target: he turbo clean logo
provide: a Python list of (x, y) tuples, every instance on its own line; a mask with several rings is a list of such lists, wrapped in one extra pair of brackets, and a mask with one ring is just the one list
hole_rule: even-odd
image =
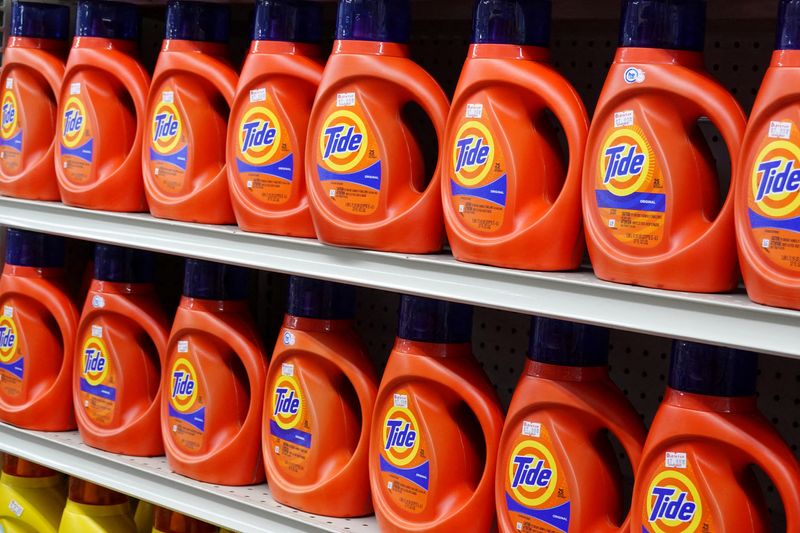
[(98, 386), (103, 384), (108, 376), (109, 370), (108, 352), (105, 345), (102, 340), (96, 337), (90, 337), (84, 344), (81, 354), (81, 377), (91, 386)]
[(241, 158), (247, 163), (256, 166), (261, 166), (271, 162), (278, 151), (281, 143), (281, 132), (279, 120), (273, 112), (265, 107), (253, 107), (242, 116), (239, 131), (239, 150)]
[(174, 103), (166, 102), (161, 101), (156, 107), (153, 114), (151, 144), (153, 149), (159, 154), (166, 155), (173, 152), (180, 142), (182, 131), (182, 123), (177, 109)]
[(363, 121), (356, 113), (346, 110), (339, 110), (332, 113), (323, 124), (322, 131), (319, 141), (319, 148), (324, 164), (332, 171), (342, 173), (351, 172), (361, 163), (367, 153), (368, 145), (368, 140), (367, 128)]
[(473, 120), (465, 123), (457, 133), (453, 149), (453, 160), (455, 179), (461, 184), (467, 186), (474, 186), (480, 184), (488, 175), (492, 169), (494, 148), (494, 140), (487, 126), (480, 122)]
[(170, 373), (170, 403), (172, 407), (180, 413), (187, 413), (193, 408), (197, 400), (198, 390), (196, 379), (197, 375), (193, 366), (186, 358), (179, 358), (175, 362)]
[(652, 533), (690, 533), (698, 531), (703, 514), (701, 499), (698, 490), (690, 479), (685, 475), (679, 472), (668, 470), (660, 473), (653, 480), (648, 489), (645, 514)]
[(0, 136), (4, 140), (10, 140), (16, 132), (18, 121), (18, 108), (16, 98), (11, 90), (5, 90), (2, 99), (2, 121), (0, 129)]
[(15, 357), (17, 353), (18, 339), (18, 334), (16, 325), (12, 317), (6, 316), (0, 316), (0, 362), (5, 363), (11, 362)]
[(64, 107), (62, 118), (62, 128), (61, 135), (62, 145), (69, 149), (75, 149), (83, 141), (86, 128), (86, 110), (82, 101), (78, 96), (73, 95), (69, 97)]
[(304, 404), (301, 389), (296, 379), (292, 376), (283, 375), (278, 378), (274, 387), (272, 417), (276, 424), (283, 430), (288, 430), (296, 428), (300, 423), (303, 417)]
[(519, 443), (512, 453), (508, 468), (509, 487), (515, 499), (529, 508), (535, 508), (548, 501), (553, 494), (557, 485), (558, 473), (554, 457), (543, 443), (533, 440), (526, 440)]

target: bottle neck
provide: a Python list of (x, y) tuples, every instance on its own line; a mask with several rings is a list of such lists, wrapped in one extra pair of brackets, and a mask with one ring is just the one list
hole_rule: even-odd
[(49, 51), (62, 52), (66, 51), (69, 48), (68, 41), (59, 39), (52, 39), (28, 37), (16, 36), (11, 36), (8, 41), (7, 48), (16, 48), (37, 49)]
[(335, 40), (333, 47), (333, 55), (348, 54), (367, 55), (397, 57), (409, 57), (409, 49), (407, 45), (399, 43), (372, 41), (348, 40)]
[(115, 282), (93, 279), (90, 290), (108, 294), (131, 295), (139, 295), (150, 294), (154, 292), (154, 283), (137, 283)]
[(217, 313), (226, 312), (237, 313), (245, 311), (248, 309), (246, 300), (215, 300), (195, 298), (183, 295), (181, 299), (180, 306), (182, 308), (199, 311)]
[(329, 332), (333, 333), (352, 330), (354, 322), (352, 319), (337, 320), (302, 317), (287, 314), (284, 319), (283, 323), (283, 327), (302, 331)]
[(526, 375), (539, 378), (557, 381), (584, 382), (603, 380), (608, 378), (608, 366), (583, 367), (549, 364), (527, 359), (525, 370)]
[(724, 413), (752, 413), (757, 411), (756, 396), (732, 397), (726, 397), (696, 394), (677, 390), (667, 387), (663, 403), (681, 408), (702, 411)]
[(165, 39), (163, 42), (161, 52), (168, 52), (199, 53), (219, 58), (223, 58), (227, 56), (228, 48), (226, 44), (222, 43), (202, 41), (195, 41), (175, 39)]
[(322, 53), (319, 45), (314, 44), (285, 41), (252, 40), (250, 48), (250, 54), (266, 54), (289, 55), (305, 56), (315, 58), (321, 57)]
[(697, 69), (704, 68), (703, 53), (699, 51), (673, 50), (668, 49), (646, 48), (623, 47), (618, 49), (615, 56), (614, 63), (672, 64)]
[(69, 500), (77, 503), (91, 505), (114, 505), (128, 503), (128, 498), (126, 495), (116, 492), (101, 486), (90, 483), (86, 481), (71, 477), (69, 485)]
[(527, 60), (546, 63), (550, 60), (550, 51), (548, 48), (535, 46), (526, 46), (506, 44), (471, 44), (469, 50), (468, 57), (471, 59), (478, 59), (482, 58), (493, 59), (508, 59)]
[(110, 39), (98, 37), (76, 36), (74, 38), (72, 48), (86, 48), (91, 49), (114, 50), (122, 52), (129, 55), (134, 55), (137, 51), (137, 45), (136, 41), (120, 39)]
[(400, 338), (396, 338), (393, 348), (393, 352), (407, 355), (424, 356), (440, 358), (464, 358), (472, 356), (471, 343), (438, 343), (414, 341)]
[(52, 279), (63, 278), (65, 272), (64, 268), (58, 267), (48, 267), (44, 268), (40, 267), (34, 267), (6, 264), (3, 269), (3, 275), (8, 275), (17, 277), (32, 278), (37, 278)]
[(10, 475), (27, 478), (39, 478), (56, 476), (58, 473), (48, 468), (11, 455), (5, 455), (2, 471)]
[(772, 67), (800, 67), (800, 50), (776, 50), (772, 53), (770, 65)]

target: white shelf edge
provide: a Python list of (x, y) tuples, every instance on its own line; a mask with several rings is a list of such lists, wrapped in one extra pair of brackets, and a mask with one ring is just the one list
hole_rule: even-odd
[(211, 226), (156, 219), (146, 214), (121, 214), (78, 209), (59, 204), (0, 198), (0, 224), (100, 242), (130, 246), (169, 254), (212, 260), (281, 273), (295, 274), (386, 290), (433, 297), (508, 311), (566, 319), (630, 331), (747, 349), (769, 354), (800, 358), (800, 312), (763, 306), (750, 302), (744, 294), (708, 295), (673, 292), (601, 282), (591, 272), (553, 273), (527, 272), (460, 263), (447, 254), (420, 256), (383, 253), (326, 246), (316, 241), (247, 233), (230, 226)]

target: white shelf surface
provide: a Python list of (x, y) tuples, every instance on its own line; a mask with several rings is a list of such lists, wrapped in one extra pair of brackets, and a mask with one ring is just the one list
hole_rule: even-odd
[(59, 204), (0, 198), (0, 224), (94, 241), (129, 246), (176, 255), (217, 261), (276, 272), (301, 275), (391, 291), (427, 296), (509, 311), (566, 319), (637, 332), (752, 350), (764, 353), (800, 358), (800, 312), (763, 306), (750, 302), (742, 290), (734, 294), (704, 295), (641, 288), (599, 281), (591, 272), (549, 273), (527, 272), (460, 263), (447, 253), (426, 256), (383, 253), (326, 246), (316, 241), (247, 233), (230, 226), (211, 226), (156, 219), (147, 214), (121, 214), (78, 209)]
[(177, 511), (240, 533), (283, 533), (330, 532), (343, 533), (378, 532), (378, 526), (374, 517), (340, 519), (311, 515), (274, 502), (267, 486), (229, 487), (201, 483), (171, 472), (164, 457), (144, 458), (112, 454), (86, 446), (76, 431), (56, 433), (28, 431), (0, 423), (0, 450), (32, 461), (56, 470)]

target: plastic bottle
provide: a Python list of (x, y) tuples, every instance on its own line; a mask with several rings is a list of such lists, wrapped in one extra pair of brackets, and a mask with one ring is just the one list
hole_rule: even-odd
[(409, 105), (418, 105), (431, 121), (438, 140), (442, 138), (448, 110), (447, 98), (435, 80), (409, 57), (407, 43), (409, 38), (410, 8), (408, 0), (339, 0), (336, 38), (332, 54), (328, 60), (310, 118), (308, 144), (315, 148), (306, 152), (306, 172), (310, 208), (318, 238), (326, 244), (408, 253), (437, 252), (442, 246), (443, 230), (440, 194), (440, 174), (438, 165), (429, 183), (425, 174), (422, 147), (410, 126), (402, 117)]
[(650, 429), (636, 476), (632, 506), (631, 532), (690, 531), (710, 531), (721, 533), (770, 531), (769, 514), (752, 467), (757, 466), (768, 476), (781, 496), (786, 514), (786, 531), (800, 531), (800, 469), (792, 451), (765, 417), (756, 408), (757, 357), (753, 353), (675, 340), (670, 363), (669, 385)]
[(0, 86), (2, 90), (2, 121), (0, 125), (0, 194), (34, 200), (54, 201), (60, 198), (53, 162), (56, 128), (57, 96), (60, 92), (68, 43), (69, 7), (62, 5), (53, 5), (14, 1), (12, 5), (11, 14), (10, 36), (4, 49)]
[(242, 70), (228, 125), (227, 160), (231, 162), (227, 167), (231, 198), (238, 225), (247, 231), (313, 238), (315, 234), (306, 196), (304, 160), (308, 120), (323, 68), (320, 56), (321, 5), (301, 0), (257, 0), (253, 39)]
[(162, 432), (168, 463), (173, 470), (190, 478), (221, 485), (247, 485), (264, 481), (264, 469), (260, 446), (262, 413), (267, 367), (266, 357), (245, 299), (249, 290), (248, 271), (242, 268), (197, 260), (186, 259), (183, 296), (176, 314), (168, 344), (163, 386), (165, 391), (162, 397)]
[(142, 456), (162, 455), (164, 450), (160, 426), (161, 369), (164, 362), (169, 331), (168, 319), (161, 306), (153, 284), (155, 256), (148, 252), (97, 243), (95, 250), (94, 276), (78, 327), (73, 378), (73, 396), (78, 426), (82, 438), (87, 444), (110, 452)]
[(149, 76), (137, 59), (137, 42), (139, 35), (139, 8), (132, 4), (99, 0), (81, 0), (78, 4), (76, 18), (76, 32), (60, 91), (58, 110), (58, 141), (55, 153), (55, 164), (62, 201), (69, 205), (108, 211), (138, 212), (147, 210), (141, 175), (140, 149), (145, 129), (143, 119)]
[(64, 280), (64, 240), (58, 237), (22, 230), (8, 229), (6, 240), (6, 261), (0, 281), (0, 395), (0, 420), (23, 428), (44, 431), (65, 431), (76, 428), (71, 398), (73, 352), (79, 315), (75, 304), (68, 295)]
[(136, 509), (134, 513), (134, 521), (136, 525), (138, 533), (152, 533), (154, 525), (155, 506), (151, 503), (143, 500), (140, 500), (136, 506)]
[(423, 531), (434, 533), (461, 531), (491, 531), (495, 524), (493, 488), (503, 415), (493, 387), (472, 354), (470, 342), (472, 310), (470, 306), (410, 296), (401, 296), (398, 333), (381, 382), (371, 427), (369, 468), (374, 508), (382, 532)]
[(57, 533), (66, 500), (66, 485), (64, 476), (52, 470), (10, 455), (6, 455), (0, 480), (0, 530), (6, 533)]
[(293, 276), (289, 280), (288, 310), (273, 353), (268, 375), (264, 408), (263, 439), (264, 459), (271, 493), (277, 501), (316, 515), (347, 517), (368, 515), (372, 512), (368, 471), (369, 434), (378, 382), (373, 366), (354, 328), (355, 289), (351, 286)]
[(145, 187), (151, 212), (155, 217), (212, 224), (234, 224), (235, 219), (229, 196), (225, 151), (228, 118), (237, 83), (237, 75), (226, 58), (230, 9), (229, 5), (181, 0), (168, 0), (165, 39), (157, 61), (149, 94), (147, 110), (149, 140), (143, 144), (142, 159)]
[[(563, 270), (578, 268), (584, 249), (581, 219), (580, 186), (588, 125), (586, 111), (577, 92), (549, 63), (550, 0), (476, 0), (472, 41), (455, 94), (446, 129), (442, 153), (442, 197), (448, 240), (456, 260), (529, 270)], [(558, 138), (544, 111), (551, 111), (564, 129), (569, 151), (569, 162), (566, 170)]]
[(77, 478), (69, 478), (69, 494), (58, 531), (60, 533), (137, 533), (136, 525), (131, 514), (131, 508), (128, 496)]
[(158, 507), (155, 511), (155, 521), (152, 529), (152, 533), (217, 533), (220, 531), (217, 527), (194, 518), (163, 508)]
[(721, 292), (733, 289), (738, 282), (734, 231), (732, 186), (721, 208), (714, 159), (698, 126), (698, 120), (706, 116), (718, 129), (730, 155), (732, 169), (738, 164), (745, 117), (732, 95), (704, 69), (702, 52), (705, 26), (705, 0), (625, 0), (619, 48), (600, 97), (590, 129), (583, 175), (583, 207), (588, 248), (595, 274), (601, 279), (650, 287), (695, 292)]
[(573, 531), (613, 532), (629, 530), (629, 521), (625, 514), (619, 465), (605, 432), (614, 435), (623, 446), (635, 470), (645, 439), (645, 430), (640, 417), (608, 375), (608, 329), (544, 318), (533, 318), (531, 328), (530, 349), (523, 373), (514, 391), (502, 435), (495, 484), (495, 495), (500, 531), (507, 533), (522, 531), (560, 532)]

